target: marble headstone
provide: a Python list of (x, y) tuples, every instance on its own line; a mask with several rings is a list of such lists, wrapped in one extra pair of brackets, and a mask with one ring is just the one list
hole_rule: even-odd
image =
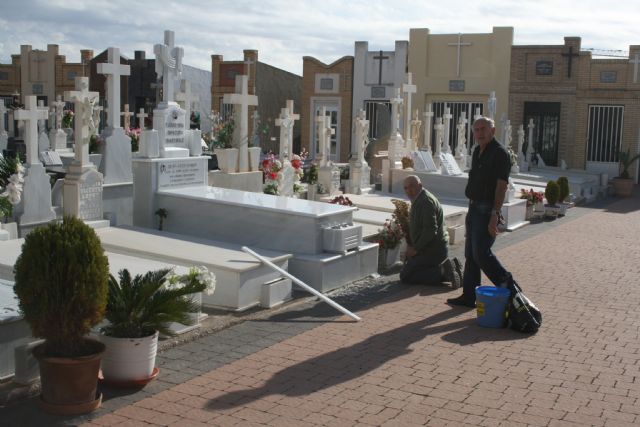
[(454, 176), (463, 174), (459, 166), (454, 157), (451, 153), (441, 153), (440, 157), (441, 161), (441, 173), (444, 175), (449, 175)]

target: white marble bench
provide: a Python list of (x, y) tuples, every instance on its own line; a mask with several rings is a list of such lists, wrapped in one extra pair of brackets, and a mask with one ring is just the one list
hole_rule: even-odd
[[(234, 310), (243, 310), (257, 305), (272, 306), (289, 298), (291, 294), (291, 283), (289, 279), (280, 281), (281, 275), (240, 250), (240, 245), (134, 227), (112, 227), (96, 230), (104, 246), (107, 251), (184, 266), (205, 266), (216, 275), (217, 286), (213, 295), (203, 295), (203, 305)], [(281, 268), (286, 269), (292, 255), (253, 248)], [(273, 295), (264, 294), (266, 287), (279, 294), (274, 302)]]

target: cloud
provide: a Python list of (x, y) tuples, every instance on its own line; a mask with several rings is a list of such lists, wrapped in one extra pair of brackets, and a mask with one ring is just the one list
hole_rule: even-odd
[(8, 63), (12, 54), (18, 53), (21, 44), (30, 44), (35, 49), (46, 49), (47, 44), (56, 43), (69, 62), (79, 62), (79, 49), (93, 49), (96, 54), (110, 46), (119, 47), (125, 56), (133, 56), (133, 50), (145, 50), (151, 58), (153, 44), (162, 42), (164, 28), (176, 31), (176, 44), (185, 48), (184, 63), (206, 70), (210, 70), (210, 54), (221, 54), (229, 60), (243, 59), (242, 49), (258, 49), (260, 61), (301, 75), (303, 56), (312, 56), (324, 62), (332, 62), (345, 55), (353, 55), (354, 41), (367, 40), (371, 49), (393, 49), (395, 40), (409, 40), (409, 28), (429, 28), (432, 33), (467, 33), (490, 32), (493, 26), (514, 26), (514, 44), (562, 44), (565, 36), (580, 36), (584, 47), (627, 50), (629, 45), (639, 43), (635, 29), (640, 7), (635, 0), (619, 0), (614, 7), (603, 7), (602, 1), (582, 0), (578, 6), (574, 1), (548, 0), (533, 1), (493, 0), (472, 3), (460, 0), (449, 0), (445, 4), (420, 0), (402, 0), (391, 3), (380, 0), (357, 0), (346, 2), (339, 0), (312, 1), (268, 0), (257, 1), (241, 0), (230, 1), (218, 0), (153, 1), (29, 0), (3, 2), (3, 12), (0, 21), (0, 62)]

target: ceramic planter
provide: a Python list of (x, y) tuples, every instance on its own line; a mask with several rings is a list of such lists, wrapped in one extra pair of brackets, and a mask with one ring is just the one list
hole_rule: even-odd
[(103, 356), (101, 365), (102, 373), (105, 382), (116, 385), (125, 386), (128, 384), (140, 385), (154, 378), (154, 371), (158, 340), (158, 333), (157, 331), (152, 335), (140, 338), (120, 338), (108, 336), (104, 334), (100, 335), (100, 340), (106, 345), (106, 350)]
[(227, 173), (236, 173), (238, 169), (238, 156), (239, 150), (236, 148), (226, 148), (218, 149), (213, 150), (218, 160), (218, 166), (222, 172)]
[(560, 207), (556, 205), (551, 205), (547, 204), (546, 206), (545, 204), (545, 216), (549, 218), (556, 218), (558, 215), (560, 211)]
[(629, 178), (622, 178), (618, 177), (611, 180), (616, 196), (621, 197), (630, 197), (632, 193), (633, 187), (633, 180)]
[(389, 249), (387, 248), (380, 248), (379, 253), (378, 265), (380, 269), (387, 269), (391, 267), (395, 264), (400, 260), (400, 244), (394, 248)]
[(102, 396), (97, 390), (98, 376), (100, 365), (100, 360), (106, 347), (102, 343), (94, 340), (86, 340), (95, 346), (95, 354), (79, 357), (51, 357), (44, 355), (44, 344), (36, 346), (33, 351), (34, 357), (38, 360), (40, 369), (41, 391), (40, 406), (46, 412), (61, 415), (74, 415), (88, 413), (100, 407)]
[(317, 189), (317, 184), (308, 184), (307, 189), (307, 200), (312, 200), (312, 201), (316, 199)]

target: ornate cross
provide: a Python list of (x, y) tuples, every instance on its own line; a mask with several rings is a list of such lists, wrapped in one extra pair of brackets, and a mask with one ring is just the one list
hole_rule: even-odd
[(14, 115), (15, 119), (18, 120), (25, 121), (25, 137), (27, 152), (27, 161), (29, 165), (40, 164), (38, 157), (38, 121), (46, 119), (48, 115), (48, 110), (37, 106), (37, 96), (31, 95), (26, 97), (26, 109), (21, 109), (15, 110)]
[(84, 167), (89, 164), (88, 140), (89, 138), (89, 127), (93, 119), (92, 114), (95, 103), (100, 93), (88, 91), (89, 83), (88, 77), (75, 77), (75, 84), (76, 90), (72, 91), (65, 91), (64, 96), (66, 101), (74, 103), (75, 117), (74, 135), (75, 141), (75, 161)]
[(156, 57), (155, 67), (158, 77), (162, 77), (163, 83), (162, 89), (163, 89), (162, 101), (167, 102), (172, 102), (174, 94), (174, 80), (178, 78), (182, 72), (182, 58), (184, 54), (183, 48), (174, 46), (174, 39), (175, 35), (173, 31), (166, 30), (164, 33), (164, 44), (156, 44), (154, 47), (154, 53)]

